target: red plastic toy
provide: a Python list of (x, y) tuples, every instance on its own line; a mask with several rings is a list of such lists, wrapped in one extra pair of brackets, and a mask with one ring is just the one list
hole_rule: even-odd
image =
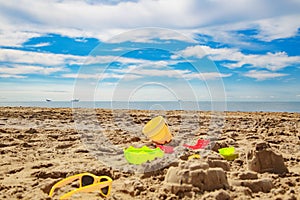
[(210, 140), (206, 140), (200, 139), (197, 141), (197, 144), (192, 146), (187, 144), (184, 144), (183, 146), (194, 150), (199, 149), (204, 149), (210, 142)]

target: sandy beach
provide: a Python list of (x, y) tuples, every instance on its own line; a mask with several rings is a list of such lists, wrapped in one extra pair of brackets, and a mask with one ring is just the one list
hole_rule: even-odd
[[(49, 199), (48, 194), (52, 186), (58, 181), (68, 176), (79, 173), (88, 172), (98, 175), (106, 175), (112, 178), (113, 182), (110, 199), (226, 199), (287, 199), (300, 199), (300, 113), (232, 112), (226, 112), (222, 114), (223, 122), (220, 126), (212, 118), (212, 113), (196, 111), (171, 111), (107, 110), (101, 109), (93, 110), (94, 116), (89, 117), (89, 112), (82, 110), (76, 114), (69, 108), (36, 108), (14, 107), (0, 107), (0, 199)], [(217, 137), (211, 149), (201, 153), (188, 149), (182, 149), (182, 154), (171, 162), (167, 163), (145, 173), (132, 173), (130, 169), (136, 170), (131, 164), (108, 163), (110, 159), (108, 155), (114, 155), (113, 148), (109, 150), (100, 144), (101, 138), (95, 139), (94, 131), (101, 131), (104, 143), (109, 142), (120, 149), (129, 147), (131, 145), (138, 147), (145, 145), (155, 148), (154, 144), (140, 132), (142, 128), (154, 115), (164, 114), (171, 132), (175, 139), (171, 144), (181, 146), (180, 141), (185, 140), (191, 143), (197, 139), (213, 135)], [(233, 146), (237, 149), (239, 157), (232, 161), (226, 160), (218, 154), (218, 148)], [(73, 196), (73, 199), (101, 199), (99, 192), (85, 193)], [(76, 182), (56, 191), (54, 199), (58, 198), (64, 193), (79, 186)], [(203, 154), (200, 159), (187, 160), (188, 156), (196, 153)], [(88, 138), (93, 138), (94, 143), (89, 143)], [(122, 152), (118, 152), (117, 156), (123, 156)]]

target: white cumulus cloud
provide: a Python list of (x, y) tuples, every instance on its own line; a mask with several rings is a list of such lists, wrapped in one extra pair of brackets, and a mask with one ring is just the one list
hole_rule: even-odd
[(257, 68), (264, 68), (269, 70), (276, 71), (295, 64), (300, 64), (300, 56), (288, 56), (285, 52), (281, 52), (262, 54), (245, 54), (241, 52), (237, 49), (225, 48), (212, 48), (208, 46), (202, 45), (198, 45), (194, 46), (191, 46), (179, 52), (181, 54), (186, 57), (191, 57), (202, 58), (205, 56), (209, 56), (212, 60), (219, 61), (227, 60), (228, 61), (233, 61), (233, 63), (227, 63), (223, 66), (233, 69), (234, 68), (240, 68), (246, 65), (250, 65)]
[(259, 71), (257, 70), (250, 70), (250, 71), (244, 74), (244, 76), (252, 78), (254, 78), (261, 81), (262, 80), (270, 79), (275, 78), (286, 76), (289, 74), (279, 73), (271, 72), (264, 70)]
[(41, 74), (48, 75), (57, 72), (66, 71), (66, 69), (62, 67), (47, 67), (28, 65), (15, 65), (12, 67), (0, 67), (0, 74), (7, 75), (15, 75), (34, 74)]
[(22, 63), (31, 64), (43, 65), (48, 66), (61, 65), (65, 65), (66, 63), (71, 64), (80, 64), (84, 63), (85, 59), (85, 57), (81, 56), (77, 56), (64, 54), (60, 54), (48, 53), (38, 52), (26, 51), (11, 49), (0, 49), (0, 58), (1, 62), (17, 63), (22, 64)]
[[(264, 1), (258, 0), (230, 0), (226, 1), (214, 0), (205, 0), (201, 1), (195, 0), (150, 0), (128, 1), (119, 1), (112, 4), (102, 3), (98, 1), (59, 1), (12, 0), (8, 1), (1, 1), (0, 6), (0, 19), (1, 23), (0, 34), (0, 45), (5, 46), (19, 46), (30, 38), (43, 35), (50, 33), (55, 33), (72, 37), (94, 37), (104, 41), (127, 30), (144, 27), (162, 27), (177, 30), (191, 38), (196, 33), (207, 33), (217, 39), (224, 40), (223, 35), (229, 34), (233, 31), (248, 28), (253, 28), (258, 29), (258, 34), (256, 37), (263, 40), (270, 40), (294, 36), (300, 26), (299, 18), (300, 16), (300, 5), (299, 1), (276, 1), (268, 0)], [(132, 39), (144, 41), (148, 41), (152, 34), (146, 33), (143, 35), (121, 38), (125, 40)], [(186, 40), (186, 38), (167, 34), (163, 32), (158, 36), (165, 39), (171, 39)]]

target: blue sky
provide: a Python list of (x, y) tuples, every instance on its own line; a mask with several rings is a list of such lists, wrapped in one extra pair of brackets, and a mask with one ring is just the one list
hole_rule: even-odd
[(143, 100), (211, 100), (246, 101), (300, 101), (300, 2), (296, 0), (283, 1), (275, 0), (200, 0), (134, 0), (130, 1), (86, 0), (36, 1), (32, 0), (22, 1), (0, 1), (0, 101), (43, 101), (47, 98), (54, 100), (69, 100), (77, 97), (83, 100), (122, 100), (126, 101)]

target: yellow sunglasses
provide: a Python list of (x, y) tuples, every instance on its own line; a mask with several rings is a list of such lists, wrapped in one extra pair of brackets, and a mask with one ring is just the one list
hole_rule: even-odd
[(54, 192), (56, 188), (62, 187), (78, 179), (79, 179), (79, 181), (80, 187), (69, 192), (60, 197), (60, 199), (66, 199), (70, 198), (73, 194), (83, 192), (92, 192), (98, 190), (101, 195), (107, 198), (110, 194), (111, 189), (112, 185), (112, 180), (110, 177), (106, 176), (97, 176), (93, 174), (89, 173), (82, 173), (80, 174), (74, 175), (66, 178), (56, 183), (51, 189), (49, 193), (49, 197), (52, 197)]

